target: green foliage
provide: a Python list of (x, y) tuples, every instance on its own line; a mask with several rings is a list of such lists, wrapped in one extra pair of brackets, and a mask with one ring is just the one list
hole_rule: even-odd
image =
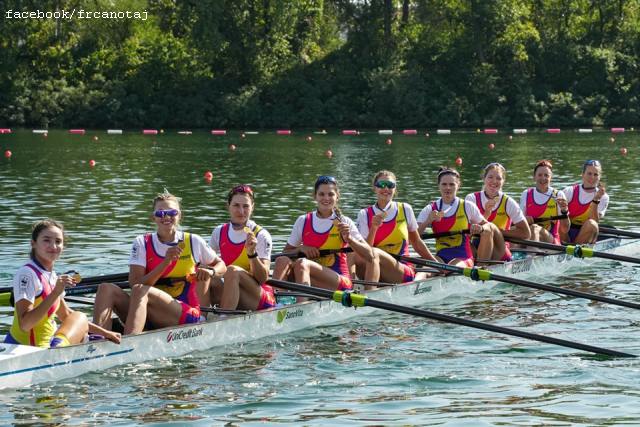
[(0, 31), (0, 126), (118, 127), (215, 127), (318, 128), (341, 127), (464, 127), (637, 125), (640, 108), (640, 0), (472, 0), (465, 2), (446, 0), (288, 0), (188, 0), (57, 0), (53, 2), (8, 0), (4, 11), (54, 11), (59, 9), (109, 12), (130, 11), (147, 12), (147, 19), (20, 19), (4, 16)]

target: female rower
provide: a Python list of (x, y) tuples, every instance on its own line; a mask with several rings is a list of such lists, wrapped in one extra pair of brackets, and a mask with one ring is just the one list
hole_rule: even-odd
[(231, 216), (231, 222), (216, 227), (211, 236), (209, 244), (221, 257), (227, 266), (224, 282), (218, 278), (212, 280), (212, 303), (217, 304), (224, 309), (259, 310), (274, 307), (276, 303), (272, 287), (265, 284), (269, 278), (272, 241), (270, 234), (250, 219), (252, 213), (254, 209), (254, 194), (249, 186), (237, 186), (228, 193), (227, 208)]
[(568, 205), (567, 200), (563, 192), (549, 186), (553, 177), (553, 171), (552, 162), (548, 160), (543, 160), (538, 162), (534, 168), (533, 175), (536, 186), (523, 191), (520, 201), (520, 208), (525, 215), (526, 220), (530, 228), (531, 240), (557, 244), (561, 243), (559, 232), (561, 231), (566, 233), (569, 228), (570, 224), (568, 217), (561, 220), (546, 221), (535, 224), (533, 219), (542, 218), (547, 218), (559, 215), (567, 215), (568, 211)]
[[(417, 220), (418, 226), (418, 233), (422, 233), (427, 227), (431, 227), (434, 233), (453, 232), (468, 230), (470, 234), (477, 234), (488, 238), (481, 240), (478, 250), (478, 257), (485, 257), (491, 254), (492, 248), (491, 244), (495, 227), (487, 221), (473, 203), (464, 201), (457, 197), (457, 192), (461, 184), (460, 175), (454, 167), (441, 166), (438, 173), (437, 182), (442, 197), (438, 201), (428, 204), (420, 213)], [(468, 234), (457, 234), (436, 238), (436, 258), (443, 263), (464, 267), (471, 267), (475, 264)]]
[(427, 277), (425, 273), (416, 274), (413, 264), (396, 260), (393, 255), (409, 256), (409, 242), (419, 255), (425, 259), (435, 261), (435, 259), (420, 237), (417, 224), (412, 207), (405, 203), (397, 203), (392, 200), (397, 191), (397, 183), (396, 176), (391, 172), (384, 170), (375, 174), (373, 178), (373, 189), (377, 199), (375, 204), (360, 211), (357, 223), (360, 234), (364, 237), (369, 245), (373, 247), (374, 262), (367, 262), (355, 256), (355, 265), (358, 276), (368, 281), (380, 281), (390, 283), (403, 283)]
[(277, 258), (274, 269), (273, 278), (279, 280), (290, 280), (302, 284), (333, 290), (347, 290), (353, 288), (346, 260), (346, 254), (342, 252), (321, 256), (320, 250), (340, 250), (350, 246), (357, 256), (368, 262), (373, 261), (373, 250), (361, 236), (352, 220), (342, 215), (337, 203), (340, 197), (338, 182), (334, 177), (327, 175), (319, 177), (315, 184), (313, 196), (317, 203), (317, 210), (303, 215), (296, 220), (294, 227), (283, 252), (290, 253), (303, 252), (306, 257), (295, 261), (286, 257)]
[(126, 319), (124, 334), (134, 334), (142, 332), (145, 326), (149, 329), (200, 322), (201, 321), (199, 300), (205, 292), (202, 288), (206, 287), (211, 277), (222, 276), (226, 270), (226, 266), (200, 236), (178, 230), (181, 216), (179, 200), (165, 190), (165, 194), (160, 194), (153, 200), (153, 209), (151, 217), (157, 228), (155, 233), (138, 236), (133, 243), (129, 264), (130, 268), (129, 281), (131, 288), (131, 296), (114, 284), (104, 283), (99, 287), (94, 308), (94, 322), (110, 330), (112, 324), (113, 311), (122, 319)]
[(606, 193), (604, 183), (599, 183), (602, 176), (602, 166), (600, 161), (596, 160), (589, 160), (584, 163), (582, 175), (583, 183), (565, 188), (563, 191), (568, 201), (568, 207), (571, 225), (567, 233), (560, 234), (563, 240), (580, 244), (596, 242), (599, 230), (598, 222), (605, 214), (609, 201), (609, 197)]
[[(30, 261), (19, 269), (14, 278), (14, 297), (15, 303), (13, 323), (4, 343), (19, 344), (41, 347), (58, 347), (85, 342), (88, 332), (99, 334), (116, 343), (120, 343), (122, 335), (104, 329), (89, 322), (85, 314), (70, 309), (63, 298), (65, 289), (76, 285), (76, 280), (70, 275), (57, 276), (53, 269), (55, 262), (62, 253), (66, 239), (62, 225), (57, 220), (45, 219), (34, 223), (32, 231)], [(55, 314), (63, 322), (58, 329), (55, 319)]]
[[(490, 222), (492, 245), (493, 248), (488, 258), (483, 258), (478, 254), (477, 258), (490, 260), (511, 261), (513, 258), (509, 247), (509, 243), (505, 243), (504, 237), (526, 239), (530, 238), (530, 231), (526, 219), (517, 202), (512, 198), (504, 194), (501, 190), (506, 178), (505, 168), (499, 163), (490, 163), (483, 172), (484, 190), (467, 195), (465, 199), (475, 204), (485, 219)], [(472, 239), (472, 244), (476, 247), (484, 240), (488, 239), (488, 236), (483, 236), (478, 239)], [(516, 228), (511, 228), (513, 223)]]

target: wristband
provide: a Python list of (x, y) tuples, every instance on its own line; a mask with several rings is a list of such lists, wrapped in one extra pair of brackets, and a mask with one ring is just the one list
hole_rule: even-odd
[(596, 204), (600, 204), (600, 200), (592, 200), (592, 203)]
[(258, 256), (257, 252), (252, 255), (248, 255), (248, 258), (251, 259), (256, 258)]
[(569, 211), (568, 210), (566, 211), (561, 211), (561, 214), (564, 215), (568, 215)]

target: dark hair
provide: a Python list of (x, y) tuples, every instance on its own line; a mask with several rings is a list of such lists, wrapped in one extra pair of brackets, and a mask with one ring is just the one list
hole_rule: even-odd
[(248, 186), (237, 186), (230, 190), (228, 194), (228, 198), (227, 203), (231, 203), (232, 198), (237, 194), (245, 194), (249, 196), (251, 199), (253, 203), (254, 199), (254, 195), (252, 189)]
[[(34, 222), (32, 226), (32, 232), (31, 241), (36, 242), (39, 236), (45, 229), (50, 228), (57, 227), (62, 231), (63, 237), (63, 244), (66, 244), (66, 236), (64, 232), (64, 229), (61, 223), (55, 220), (48, 218), (42, 220)], [(35, 250), (32, 246), (30, 253), (30, 258), (33, 259), (35, 258)]]
[(437, 177), (437, 184), (441, 183), (440, 182), (441, 177), (447, 175), (453, 175), (458, 181), (459, 184), (461, 181), (459, 172), (453, 167), (447, 166), (440, 166), (439, 169)]
[(553, 169), (552, 162), (549, 160), (542, 160), (538, 162), (534, 168), (533, 173), (535, 175), (539, 167), (546, 167), (550, 168), (553, 173)]
[[(338, 182), (333, 176), (328, 175), (324, 175), (319, 177), (316, 182), (314, 186), (314, 195), (317, 194), (317, 191), (320, 185), (325, 184), (330, 184), (335, 186), (337, 194), (340, 195), (339, 187)], [(339, 218), (343, 216), (341, 210), (336, 203), (334, 206), (334, 212)]]

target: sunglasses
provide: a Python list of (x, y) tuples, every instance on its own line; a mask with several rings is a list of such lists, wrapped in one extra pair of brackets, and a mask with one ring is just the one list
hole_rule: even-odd
[(156, 210), (153, 214), (154, 216), (159, 218), (163, 218), (168, 215), (168, 216), (173, 217), (177, 216), (180, 212), (178, 209), (172, 209), (168, 210)]
[(382, 188), (394, 189), (396, 187), (396, 183), (391, 181), (378, 181), (374, 183), (375, 187)]
[(536, 166), (545, 166), (551, 168), (552, 168), (552, 162), (548, 160), (542, 160), (537, 163)]
[(584, 167), (591, 165), (598, 167), (600, 167), (602, 166), (600, 161), (598, 160), (589, 160), (584, 163)]
[(252, 191), (250, 187), (248, 186), (238, 186), (229, 191), (229, 197), (231, 197), (236, 194), (238, 193), (242, 193), (250, 195), (253, 199), (254, 196)]
[(316, 182), (316, 186), (320, 184), (327, 183), (331, 183), (336, 185), (337, 187), (338, 183), (337, 180), (332, 176), (328, 175), (324, 175), (320, 177), (319, 177)]

